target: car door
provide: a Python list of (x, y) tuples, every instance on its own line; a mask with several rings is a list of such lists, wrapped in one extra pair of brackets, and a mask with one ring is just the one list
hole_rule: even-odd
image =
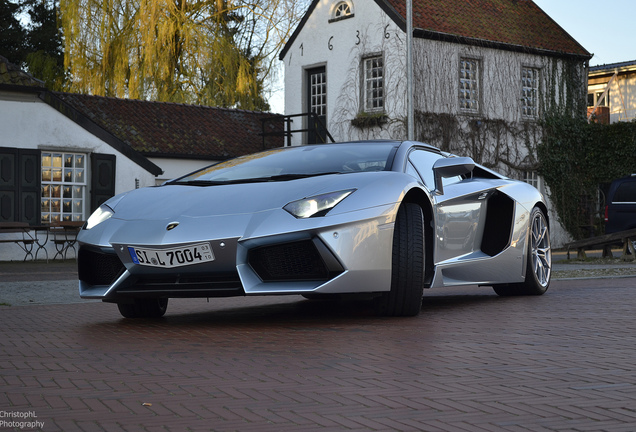
[(497, 181), (470, 178), (463, 179), (460, 175), (441, 179), (443, 194), (436, 193), (435, 174), (433, 168), (434, 163), (445, 156), (423, 149), (415, 149), (409, 155), (409, 160), (420, 175), (428, 189), (433, 192), (435, 227), (435, 264), (463, 257), (480, 250), (485, 216), (487, 199), (497, 186)]

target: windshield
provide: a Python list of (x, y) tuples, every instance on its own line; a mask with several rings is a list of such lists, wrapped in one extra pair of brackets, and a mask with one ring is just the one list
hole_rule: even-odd
[(207, 183), (226, 183), (248, 181), (266, 181), (285, 180), (327, 174), (348, 173), (368, 171), (384, 171), (390, 163), (388, 160), (396, 143), (373, 144), (365, 143), (350, 144), (324, 145), (290, 147), (265, 151), (233, 159), (208, 167), (176, 180), (170, 183), (202, 184)]

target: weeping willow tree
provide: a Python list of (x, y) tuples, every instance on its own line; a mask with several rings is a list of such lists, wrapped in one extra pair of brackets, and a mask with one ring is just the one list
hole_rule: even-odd
[(108, 96), (199, 104), (247, 109), (265, 110), (269, 108), (264, 96), (267, 86), (275, 74), (275, 54), (288, 37), (300, 17), (304, 4), (290, 0), (254, 0), (250, 2), (242, 0), (60, 0), (59, 9), (61, 21), (65, 36), (65, 61), (71, 77), (70, 90), (76, 92)]

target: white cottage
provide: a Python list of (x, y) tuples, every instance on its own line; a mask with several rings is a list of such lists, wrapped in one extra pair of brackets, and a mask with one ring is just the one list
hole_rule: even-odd
[[(415, 138), (454, 153), (471, 156), (478, 162), (513, 177), (531, 182), (540, 189), (544, 189), (537, 174), (536, 146), (541, 136), (538, 120), (547, 112), (585, 112), (587, 66), (591, 55), (536, 5), (530, 0), (413, 0), (413, 22), (414, 96)], [(307, 116), (293, 118), (293, 129), (306, 131), (294, 135), (293, 144), (328, 141), (327, 130), (336, 141), (367, 139), (405, 139), (407, 130), (406, 13), (404, 0), (314, 0), (280, 55), (285, 67), (285, 114), (314, 113), (324, 125)], [(557, 245), (565, 240), (564, 233), (553, 229)]]
[(634, 121), (636, 117), (636, 60), (594, 66), (589, 68), (587, 104), (588, 108), (588, 117), (604, 123), (614, 123), (620, 121)]
[[(266, 113), (190, 105), (132, 100), (47, 91), (41, 83), (0, 56), (0, 224), (27, 223), (32, 227), (61, 222), (82, 222), (100, 205), (111, 196), (136, 188), (152, 186), (218, 161), (268, 148), (283, 146), (282, 135), (266, 135), (281, 130), (279, 117)], [(17, 243), (0, 241), (0, 260), (13, 260), (25, 258)], [(21, 233), (0, 233), (0, 240), (12, 239)]]

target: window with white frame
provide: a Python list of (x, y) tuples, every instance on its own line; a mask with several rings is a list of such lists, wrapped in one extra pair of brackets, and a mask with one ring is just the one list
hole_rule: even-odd
[(537, 118), (539, 113), (538, 106), (539, 108), (539, 82), (540, 72), (538, 68), (522, 67), (522, 85), (521, 104), (522, 116), (526, 118)]
[(363, 59), (363, 106), (365, 112), (384, 111), (385, 94), (384, 79), (384, 63), (382, 54), (377, 56), (369, 57)]
[(327, 108), (327, 94), (326, 71), (324, 69), (310, 73), (310, 112), (317, 114), (319, 116), (326, 116)]
[(351, 16), (352, 15), (352, 11), (351, 6), (348, 2), (344, 1), (340, 1), (342, 2), (337, 3), (334, 9), (333, 10), (333, 14), (332, 19), (336, 20)]
[(41, 159), (41, 223), (47, 223), (63, 221), (80, 221), (84, 219), (86, 180), (86, 154), (66, 152), (49, 152), (43, 151)]
[(480, 61), (476, 59), (462, 58), (460, 60), (459, 98), (459, 106), (462, 111), (477, 113), (480, 109)]
[(605, 90), (600, 90), (602, 91), (597, 91), (588, 93), (587, 98), (587, 107), (594, 107), (598, 101), (598, 106), (609, 106), (609, 101), (610, 91), (608, 90), (605, 96), (605, 98), (601, 99)]
[(523, 181), (533, 186), (537, 189), (539, 189), (540, 185), (540, 179), (538, 173), (535, 171), (525, 171), (522, 173), (522, 177)]

